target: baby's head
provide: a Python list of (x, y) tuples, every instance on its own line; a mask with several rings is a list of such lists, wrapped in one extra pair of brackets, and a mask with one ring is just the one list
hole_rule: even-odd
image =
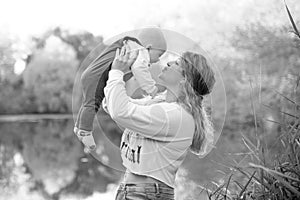
[(158, 28), (145, 28), (141, 30), (138, 35), (138, 38), (144, 47), (148, 49), (149, 54), (150, 58), (150, 63), (154, 63), (158, 61), (160, 57), (164, 54), (167, 48), (167, 46), (165, 38), (162, 31)]

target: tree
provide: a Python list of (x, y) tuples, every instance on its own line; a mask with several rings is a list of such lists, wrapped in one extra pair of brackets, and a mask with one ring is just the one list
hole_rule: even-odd
[(76, 58), (76, 52), (68, 45), (62, 42), (59, 38), (53, 36), (46, 40), (45, 47), (36, 51), (31, 61), (25, 70), (23, 75), (24, 81), (24, 85), (26, 89), (32, 89), (35, 96), (36, 97), (37, 111), (41, 113), (46, 112), (58, 112), (62, 113), (67, 112), (71, 112), (72, 96), (72, 90), (76, 69), (78, 65), (78, 61)]
[[(295, 109), (295, 105), (285, 99), (286, 97), (296, 102), (300, 103), (300, 95), (299, 86), (300, 74), (299, 75), (300, 67), (300, 48), (293, 36), (288, 34), (288, 28), (284, 26), (280, 27), (274, 28), (259, 23), (250, 24), (244, 28), (238, 28), (231, 39), (231, 43), (235, 51), (231, 58), (222, 59), (218, 61), (220, 65), (224, 65), (224, 82), (226, 87), (227, 103), (227, 120), (223, 131), (239, 137), (241, 132), (253, 139), (257, 136), (262, 139), (265, 138), (266, 144), (272, 144), (280, 133), (282, 128), (278, 123), (285, 124), (287, 117), (282, 112), (297, 116), (299, 112), (299, 108)], [(271, 122), (266, 120), (271, 120), (276, 122)], [(291, 121), (289, 123), (293, 124), (295, 122)], [(258, 130), (256, 134), (256, 125)]]

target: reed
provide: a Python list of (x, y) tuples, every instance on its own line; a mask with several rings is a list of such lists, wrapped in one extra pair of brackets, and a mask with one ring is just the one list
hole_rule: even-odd
[[(243, 159), (249, 161), (246, 166), (241, 166), (237, 163), (226, 167), (233, 169), (230, 174), (225, 177), (226, 182), (220, 185), (215, 185), (213, 190), (209, 191), (207, 190), (208, 199), (212, 199), (216, 200), (223, 199), (236, 199), (243, 200), (250, 199), (267, 200), (300, 199), (300, 102), (276, 90), (272, 91), (282, 98), (284, 103), (288, 103), (293, 107), (296, 114), (292, 114), (287, 111), (280, 111), (280, 113), (286, 120), (283, 122), (278, 122), (273, 120), (265, 119), (267, 121), (272, 122), (282, 127), (283, 132), (277, 140), (281, 142), (282, 146), (286, 148), (276, 156), (277, 159), (266, 162), (267, 152), (269, 151), (259, 135), (259, 131), (258, 127), (259, 121), (254, 104), (253, 87), (250, 79), (250, 97), (252, 113), (255, 123), (254, 131), (255, 136), (251, 138), (242, 133), (242, 142), (248, 152), (240, 155), (244, 155)], [(299, 40), (295, 42), (300, 42), (300, 35), (298, 29), (287, 4), (284, 2), (288, 17), (294, 30), (292, 31)], [(300, 88), (300, 76), (298, 75), (294, 81), (294, 91), (299, 90)], [(262, 95), (259, 92), (259, 103), (263, 106), (271, 110), (276, 109), (271, 106), (261, 103), (260, 96)]]

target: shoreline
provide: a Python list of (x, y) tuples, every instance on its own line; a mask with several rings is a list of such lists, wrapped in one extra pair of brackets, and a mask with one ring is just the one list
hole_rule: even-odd
[[(51, 119), (54, 120), (71, 119), (73, 119), (73, 114), (9, 114), (5, 115), (0, 115), (0, 122), (27, 122), (25, 121), (33, 122), (41, 120)], [(76, 113), (75, 116), (77, 115)]]

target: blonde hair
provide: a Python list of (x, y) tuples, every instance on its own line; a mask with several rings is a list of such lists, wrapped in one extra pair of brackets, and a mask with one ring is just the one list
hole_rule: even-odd
[(211, 92), (212, 89), (215, 82), (214, 73), (207, 63), (206, 58), (202, 55), (190, 52), (185, 52), (182, 56), (182, 61), (183, 75), (185, 76), (185, 80), (182, 86), (181, 92), (177, 101), (193, 116), (195, 123), (195, 131), (193, 137), (192, 143), (190, 147), (190, 151), (200, 157), (203, 157), (210, 152), (213, 147), (214, 137), (214, 129), (211, 121), (209, 117), (203, 104), (203, 97)]
[[(194, 119), (195, 123), (195, 129), (191, 146), (189, 148), (191, 152), (199, 156), (199, 157), (203, 157), (209, 153), (214, 146), (214, 129), (210, 117), (209, 117), (203, 104), (203, 100), (204, 96), (210, 93), (215, 83), (215, 79), (213, 70), (209, 66), (205, 57), (200, 54), (198, 54), (191, 52), (186, 52), (182, 55), (182, 59), (183, 76), (185, 77), (185, 81), (181, 85), (181, 91), (177, 99), (177, 103), (181, 105), (187, 112), (191, 113)], [(143, 105), (148, 105), (165, 101), (166, 91), (160, 93), (153, 99), (148, 95), (148, 101)]]

